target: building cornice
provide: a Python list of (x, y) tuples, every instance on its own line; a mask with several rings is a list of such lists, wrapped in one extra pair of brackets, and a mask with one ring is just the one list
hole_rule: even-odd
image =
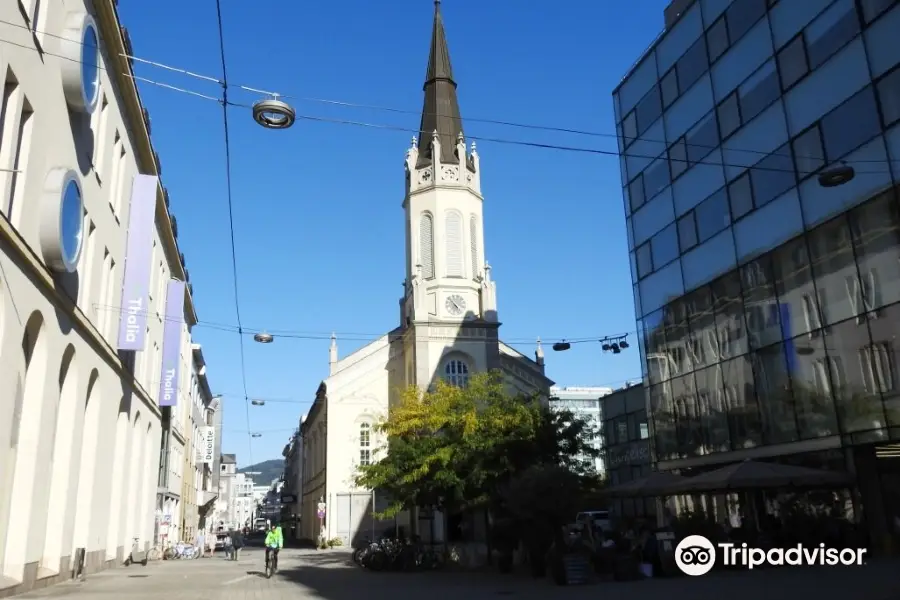
[[(172, 258), (169, 262), (173, 275), (182, 281), (186, 280), (185, 268), (182, 263), (166, 201), (155, 153), (153, 149), (143, 107), (132, 69), (114, 0), (94, 0), (96, 19), (108, 64), (107, 72), (119, 93), (124, 120), (129, 131), (132, 145), (140, 174), (156, 175), (159, 181), (157, 193), (156, 220), (159, 226), (161, 239), (167, 255)], [(189, 326), (195, 325), (198, 320), (190, 288), (186, 286), (185, 311)]]
[(13, 250), (6, 255), (41, 288), (45, 296), (63, 312), (71, 318), (74, 327), (105, 362), (124, 380), (129, 382), (134, 392), (154, 415), (161, 420), (162, 412), (148, 392), (126, 367), (116, 351), (70, 297), (58, 286), (51, 271), (11, 224), (5, 215), (0, 214), (0, 238)]

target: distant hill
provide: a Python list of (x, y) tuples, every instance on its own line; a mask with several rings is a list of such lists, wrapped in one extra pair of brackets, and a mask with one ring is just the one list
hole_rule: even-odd
[(259, 472), (259, 475), (251, 475), (255, 485), (269, 485), (275, 479), (280, 478), (283, 473), (284, 463), (284, 459), (272, 459), (238, 469), (238, 473), (255, 472)]

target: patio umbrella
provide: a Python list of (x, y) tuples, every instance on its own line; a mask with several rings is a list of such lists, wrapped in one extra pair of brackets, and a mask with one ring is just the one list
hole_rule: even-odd
[(654, 472), (647, 476), (608, 488), (605, 492), (608, 496), (617, 497), (652, 497), (670, 494), (669, 489), (676, 485), (679, 485), (687, 479), (681, 476), (668, 472)]
[(847, 485), (852, 481), (847, 473), (808, 468), (782, 464), (745, 460), (694, 477), (684, 478), (679, 484), (674, 486), (673, 493), (684, 494), (723, 491), (746, 491), (765, 488), (836, 486)]

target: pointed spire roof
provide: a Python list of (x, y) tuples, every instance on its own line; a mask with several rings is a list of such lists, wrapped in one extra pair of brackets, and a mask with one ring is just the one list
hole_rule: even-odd
[(430, 52), (424, 87), (425, 96), (420, 125), (421, 152), (419, 158), (417, 168), (430, 164), (432, 156), (431, 139), (437, 130), (441, 147), (441, 163), (455, 163), (459, 160), (456, 154), (457, 141), (462, 132), (462, 122), (456, 92), (457, 85), (453, 78), (450, 56), (440, 6), (440, 0), (434, 0), (435, 7)]

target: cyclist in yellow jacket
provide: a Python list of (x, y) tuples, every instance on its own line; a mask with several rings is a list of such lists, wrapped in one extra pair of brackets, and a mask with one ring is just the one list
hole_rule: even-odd
[(269, 530), (266, 535), (265, 542), (265, 554), (266, 568), (268, 569), (271, 554), (272, 566), (272, 572), (277, 571), (278, 558), (278, 554), (284, 543), (283, 536), (281, 529), (275, 522), (272, 522)]

